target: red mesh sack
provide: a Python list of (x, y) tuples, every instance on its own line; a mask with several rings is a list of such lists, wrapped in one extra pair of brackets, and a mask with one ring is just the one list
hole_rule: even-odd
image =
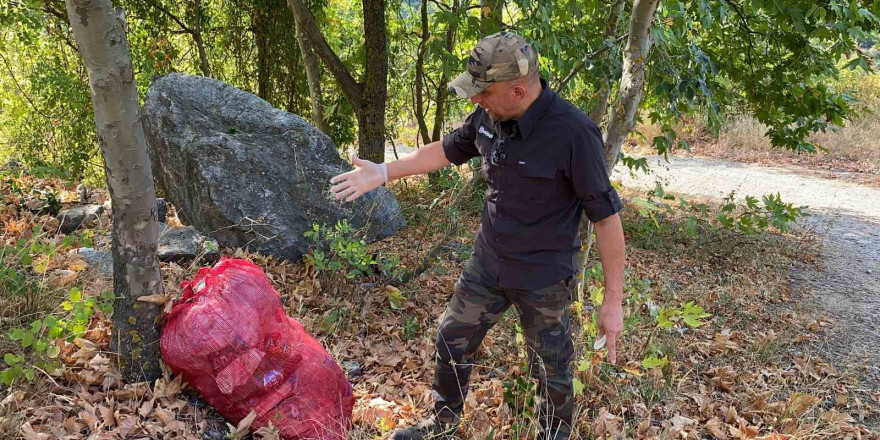
[(212, 268), (201, 268), (192, 281), (182, 283), (183, 295), (174, 305), (166, 320), (160, 342), (162, 357), (176, 375), (180, 375), (229, 421), (237, 423), (253, 410), (257, 413), (252, 430), (271, 424), (287, 439), (345, 439), (354, 403), (352, 389), (342, 370), (318, 342), (308, 334), (300, 323), (286, 315), (278, 293), (272, 287), (261, 268), (247, 261), (238, 259), (222, 259)]

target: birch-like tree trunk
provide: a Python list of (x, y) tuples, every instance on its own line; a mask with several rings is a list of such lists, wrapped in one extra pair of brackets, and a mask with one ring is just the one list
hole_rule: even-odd
[[(597, 93), (597, 103), (590, 113), (590, 117), (595, 123), (601, 127), (607, 108), (608, 99), (611, 91), (610, 82), (608, 78), (603, 78), (602, 83)], [(625, 5), (625, 0), (614, 0), (608, 16), (606, 20), (605, 36), (606, 41), (616, 38), (621, 14)]]
[[(616, 162), (624, 141), (634, 128), (636, 112), (644, 92), (645, 76), (645, 68), (652, 43), (650, 39), (650, 31), (654, 14), (659, 4), (659, 0), (635, 0), (631, 17), (627, 45), (623, 58), (623, 69), (617, 97), (613, 105), (605, 134), (604, 145), (607, 169), (610, 174)], [(578, 299), (583, 301), (584, 280), (589, 262), (589, 254), (594, 241), (593, 237), (594, 227), (592, 223), (587, 223), (588, 238), (578, 255), (580, 268), (577, 280)], [(606, 37), (611, 29), (611, 35), (616, 34), (616, 24), (612, 27), (611, 20), (617, 21), (624, 2), (618, 2), (610, 13), (606, 29)], [(594, 109), (590, 116), (599, 115), (599, 109)], [(601, 125), (601, 116), (593, 121)], [(601, 114), (604, 115), (605, 111), (601, 109)]]
[(324, 133), (330, 133), (324, 117), (324, 107), (320, 82), (321, 78), (319, 62), (307, 38), (300, 29), (300, 25), (294, 20), (296, 28), (296, 37), (305, 68), (309, 90), (313, 119), (317, 127)]
[(623, 68), (617, 95), (610, 112), (608, 124), (605, 133), (604, 144), (607, 170), (611, 171), (617, 161), (623, 142), (632, 131), (634, 127), (636, 113), (644, 92), (646, 66), (652, 43), (649, 35), (655, 12), (659, 4), (659, 0), (635, 0), (631, 16), (627, 43), (623, 57)]
[(125, 31), (126, 25), (122, 11), (113, 7), (110, 0), (65, 0), (73, 32), (88, 73), (98, 135), (104, 159), (106, 178), (112, 200), (112, 244), (114, 279), (113, 349), (118, 352), (122, 376), (130, 382), (155, 379), (161, 376), (159, 365), (159, 329), (156, 322), (160, 312), (160, 306), (138, 301), (138, 297), (163, 294), (163, 287), (158, 262), (158, 235), (157, 208), (150, 163), (143, 130), (138, 111), (138, 96)]

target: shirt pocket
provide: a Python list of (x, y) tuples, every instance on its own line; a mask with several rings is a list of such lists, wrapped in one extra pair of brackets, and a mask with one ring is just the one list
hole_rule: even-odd
[(552, 164), (536, 162), (517, 162), (514, 167), (516, 176), (512, 190), (514, 197), (529, 204), (543, 204), (553, 199), (556, 194), (556, 190), (555, 179), (556, 181), (557, 168)]

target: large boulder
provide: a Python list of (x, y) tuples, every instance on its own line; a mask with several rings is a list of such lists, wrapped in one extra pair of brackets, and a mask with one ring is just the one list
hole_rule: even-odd
[(345, 218), (369, 240), (375, 240), (392, 234), (405, 225), (398, 202), (383, 186), (352, 203), (337, 202), (329, 193), (329, 179), (335, 175), (353, 168), (341, 159), (331, 140), (324, 134), (298, 116), (275, 108), (256, 96), (210, 78), (177, 74), (170, 74), (154, 80), (141, 113), (155, 177), (166, 198), (175, 206), (181, 219), (225, 246), (240, 247), (295, 260), (308, 251), (309, 240), (302, 235), (316, 223), (332, 225)]

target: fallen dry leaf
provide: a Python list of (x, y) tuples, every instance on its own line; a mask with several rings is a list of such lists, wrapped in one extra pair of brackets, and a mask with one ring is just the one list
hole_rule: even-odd
[(811, 409), (814, 404), (818, 402), (818, 398), (807, 394), (799, 393), (795, 393), (790, 396), (785, 408), (786, 413), (796, 417), (800, 417)]
[(39, 433), (34, 430), (29, 422), (25, 422), (20, 428), (20, 432), (26, 440), (49, 440), (51, 437), (51, 435), (46, 433)]
[(231, 440), (235, 440), (243, 438), (248, 432), (251, 425), (257, 416), (256, 412), (252, 410), (246, 417), (239, 422), (237, 426), (232, 426), (231, 424), (227, 424), (231, 432), (226, 437)]
[(170, 300), (170, 297), (163, 294), (153, 294), (151, 295), (143, 295), (137, 298), (137, 301), (149, 303), (158, 305), (162, 305), (166, 303)]

